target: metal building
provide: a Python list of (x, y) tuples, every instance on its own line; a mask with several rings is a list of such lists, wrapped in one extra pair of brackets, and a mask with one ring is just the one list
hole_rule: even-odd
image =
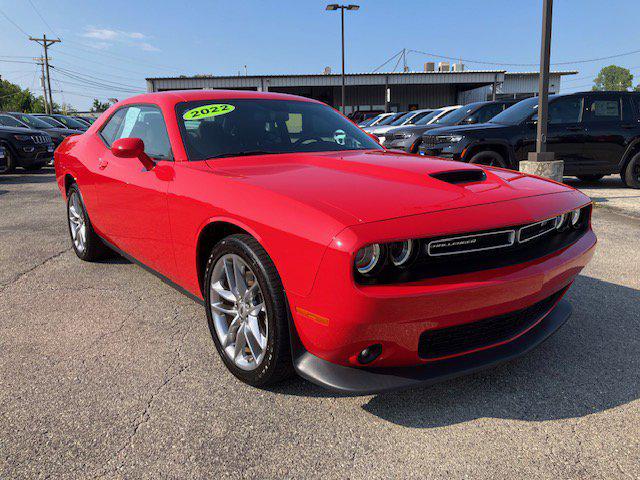
[[(346, 114), (358, 110), (402, 111), (420, 108), (431, 108), (497, 98), (524, 98), (537, 95), (538, 72), (509, 73), (503, 70), (464, 70), (457, 64), (458, 70), (391, 73), (359, 73), (346, 75)], [(235, 89), (265, 91), (294, 94), (316, 99), (338, 108), (341, 97), (341, 75), (325, 73), (321, 74), (288, 75), (212, 76), (146, 78), (148, 92), (199, 89)], [(578, 72), (552, 72), (550, 78), (550, 93), (559, 93), (561, 77)]]

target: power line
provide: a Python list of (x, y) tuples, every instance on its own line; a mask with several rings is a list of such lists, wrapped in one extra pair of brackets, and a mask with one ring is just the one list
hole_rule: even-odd
[(26, 36), (29, 37), (29, 34), (23, 29), (15, 22), (9, 17), (7, 15), (4, 11), (0, 10), (0, 14), (1, 14), (13, 25), (21, 32)]
[(78, 80), (87, 84), (122, 90), (127, 90), (133, 92), (141, 91), (139, 87), (101, 79), (62, 68), (58, 67), (53, 67), (60, 73), (63, 75), (73, 79)]
[[(69, 52), (57, 50), (57, 55), (61, 55), (70, 57), (78, 59), (86, 62), (104, 67), (110, 65), (102, 61), (91, 60), (81, 56), (70, 54)], [(143, 77), (147, 74), (140, 71), (137, 71), (124, 68), (118, 65), (116, 68), (120, 71), (125, 72), (129, 72)], [(116, 75), (112, 73), (106, 73), (100, 72), (101, 75), (130, 80), (132, 76), (124, 76)], [(63, 63), (75, 66), (72, 62), (63, 61)], [(56, 63), (60, 62), (58, 60)]]
[(403, 53), (403, 49), (395, 54), (382, 64), (372, 70), (372, 73), (374, 73), (386, 65), (394, 59), (399, 55), (400, 55)]
[[(515, 66), (522, 67), (539, 66), (539, 63), (511, 63), (507, 62), (485, 61), (468, 59), (443, 55), (411, 49), (406, 52), (416, 53), (433, 57), (451, 60), (459, 60), (466, 63), (472, 63), (499, 66)], [(551, 65), (574, 65), (595, 62), (640, 53), (640, 49), (632, 51), (601, 57), (571, 61), (556, 62), (552, 62)]]
[(47, 28), (59, 37), (59, 36), (56, 31), (55, 31), (41, 14), (37, 8), (32, 0), (28, 0), (36, 14), (37, 14)]

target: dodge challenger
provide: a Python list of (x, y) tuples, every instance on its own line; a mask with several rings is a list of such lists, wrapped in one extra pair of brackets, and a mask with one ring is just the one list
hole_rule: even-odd
[(315, 100), (282, 94), (242, 91), (178, 91), (140, 95), (113, 105), (84, 134), (66, 138), (54, 155), (57, 183), (66, 202), (68, 227), (74, 252), (83, 261), (95, 261), (115, 252), (139, 264), (204, 305), (213, 342), (229, 372), (250, 385), (265, 387), (295, 373), (334, 391), (362, 394), (428, 384), (496, 365), (524, 354), (549, 337), (568, 319), (572, 308), (563, 296), (592, 255), (597, 240), (591, 228), (591, 205), (587, 196), (562, 184), (516, 172), (386, 151), (382, 146), (335, 110)]

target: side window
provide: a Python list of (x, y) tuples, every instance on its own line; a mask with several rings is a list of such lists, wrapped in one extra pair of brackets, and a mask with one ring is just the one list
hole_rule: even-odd
[(121, 138), (117, 136), (121, 129), (125, 114), (128, 108), (124, 108), (117, 111), (107, 122), (103, 127), (100, 133), (101, 136), (107, 145), (109, 148), (117, 138)]
[(589, 114), (588, 121), (591, 122), (618, 122), (622, 120), (622, 112), (623, 110), (620, 97), (616, 96), (602, 98), (596, 97), (590, 99), (588, 107)]
[(579, 97), (566, 97), (555, 100), (549, 104), (549, 124), (582, 123), (583, 102), (583, 98)]
[(491, 104), (480, 108), (471, 116), (476, 121), (472, 123), (485, 123), (487, 122), (496, 115), (501, 112), (503, 108), (503, 104)]
[(115, 113), (102, 130), (101, 134), (106, 143), (110, 146), (115, 140), (122, 138), (139, 138), (143, 140), (146, 154), (153, 158), (168, 159), (172, 158), (169, 138), (161, 111), (156, 106), (141, 105), (126, 107)]

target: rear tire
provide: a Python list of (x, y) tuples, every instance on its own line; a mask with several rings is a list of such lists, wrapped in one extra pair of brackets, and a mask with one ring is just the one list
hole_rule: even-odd
[[(262, 246), (251, 235), (235, 234), (225, 238), (213, 247), (206, 265), (204, 288), (205, 307), (210, 331), (217, 350), (225, 365), (232, 374), (245, 383), (257, 387), (266, 387), (290, 377), (293, 372), (289, 335), (288, 308), (282, 283), (274, 264)], [(235, 265), (243, 282), (236, 282), (236, 275), (232, 274), (233, 286), (227, 275), (227, 267), (236, 272)], [(250, 345), (259, 336), (261, 341), (255, 348)], [(260, 304), (264, 304), (261, 310), (251, 310)], [(259, 331), (257, 336), (252, 331)], [(245, 336), (243, 341), (241, 333)]]
[(469, 161), (470, 164), (475, 164), (489, 166), (493, 166), (503, 168), (508, 168), (507, 164), (503, 157), (499, 153), (490, 150), (486, 150), (476, 153)]
[(629, 162), (621, 174), (623, 181), (627, 186), (631, 188), (640, 189), (640, 153), (637, 153)]
[(593, 174), (590, 174), (586, 175), (576, 175), (577, 178), (582, 181), (589, 182), (595, 182), (601, 180), (604, 176), (605, 175)]
[(91, 262), (105, 258), (110, 254), (110, 250), (102, 241), (93, 228), (78, 186), (74, 184), (68, 189), (67, 200), (67, 208), (68, 226), (73, 248), (76, 254), (81, 260)]
[(35, 165), (25, 166), (22, 168), (26, 171), (31, 172), (36, 172), (42, 170), (42, 168), (45, 166), (42, 164), (39, 164)]
[(4, 149), (5, 151), (5, 158), (0, 166), (0, 174), (8, 174), (14, 172), (15, 168), (15, 162), (13, 156), (11, 152), (6, 145)]

